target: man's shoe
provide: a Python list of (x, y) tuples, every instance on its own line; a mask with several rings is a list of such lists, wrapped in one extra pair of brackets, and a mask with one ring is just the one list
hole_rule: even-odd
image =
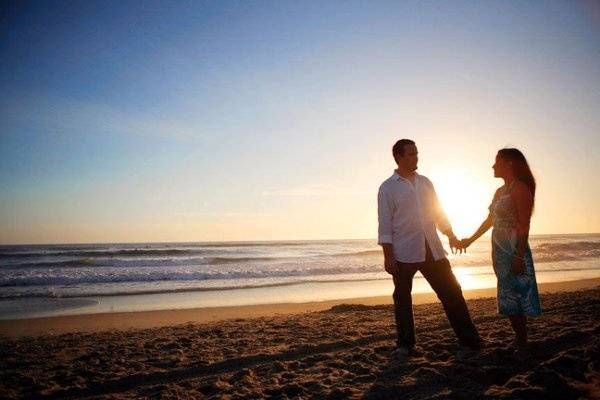
[(395, 349), (391, 352), (391, 357), (398, 360), (403, 361), (410, 357), (413, 354), (414, 350), (412, 347), (400, 346)]

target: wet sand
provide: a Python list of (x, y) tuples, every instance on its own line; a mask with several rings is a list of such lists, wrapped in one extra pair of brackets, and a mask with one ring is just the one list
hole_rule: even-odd
[[(50, 334), (60, 334), (74, 332), (95, 332), (107, 330), (119, 330), (142, 329), (188, 323), (204, 323), (235, 318), (247, 318), (302, 313), (326, 310), (338, 304), (360, 304), (369, 305), (392, 304), (391, 295), (305, 303), (291, 303), (185, 309), (132, 312), (119, 312), (8, 320), (0, 320), (0, 335), (6, 335), (10, 337), (31, 336)], [(562, 291), (570, 291), (600, 286), (600, 278), (582, 280), (539, 284), (540, 293), (550, 293)], [(496, 296), (496, 288), (465, 290), (463, 295), (467, 299), (471, 299)], [(418, 293), (413, 295), (413, 305), (425, 304), (439, 301), (434, 293)]]
[[(176, 318), (157, 324), (158, 317), (182, 311), (151, 313), (146, 317), (132, 315), (95, 315), (99, 322), (86, 332), (79, 332), (74, 318), (61, 328), (67, 333), (42, 334), (33, 327), (29, 333), (37, 336), (0, 336), (0, 398), (83, 398), (106, 399), (160, 398), (186, 399), (190, 398), (243, 399), (267, 398), (380, 399), (400, 398), (421, 399), (466, 398), (546, 398), (553, 399), (600, 398), (600, 287), (581, 289), (598, 285), (597, 280), (541, 286), (544, 316), (530, 320), (531, 359), (523, 361), (512, 356), (512, 332), (506, 319), (496, 314), (496, 301), (493, 297), (467, 300), (473, 319), (488, 345), (481, 353), (466, 359), (458, 359), (456, 340), (439, 303), (415, 305), (418, 346), (416, 355), (404, 363), (390, 357), (395, 337), (392, 305), (375, 303), (375, 299), (356, 299), (345, 304), (294, 305), (294, 310), (283, 304), (273, 309), (257, 309), (241, 318), (228, 318), (249, 308), (233, 310), (220, 316), (227, 319), (197, 321), (174, 325)], [(112, 329), (114, 324), (128, 319), (136, 328)], [(315, 312), (314, 307), (325, 307)]]

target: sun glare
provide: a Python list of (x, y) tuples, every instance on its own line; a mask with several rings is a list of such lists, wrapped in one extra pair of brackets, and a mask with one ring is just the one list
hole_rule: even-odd
[(463, 289), (473, 289), (478, 287), (475, 277), (471, 276), (466, 268), (456, 267), (458, 268), (453, 268), (453, 272), (460, 284)]
[(439, 199), (449, 219), (455, 233), (459, 237), (464, 237), (472, 234), (487, 215), (488, 211), (488, 207), (493, 194), (493, 189), (488, 182), (483, 182), (467, 172), (454, 172), (430, 176), (433, 182)]

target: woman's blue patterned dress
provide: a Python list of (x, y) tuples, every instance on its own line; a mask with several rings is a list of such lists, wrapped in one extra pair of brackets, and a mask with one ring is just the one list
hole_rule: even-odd
[(517, 251), (517, 213), (516, 206), (510, 195), (514, 182), (499, 192), (495, 197), (489, 207), (493, 222), (492, 237), (492, 256), (493, 266), (497, 279), (497, 290), (498, 312), (507, 316), (516, 315), (537, 316), (541, 315), (541, 309), (531, 250), (528, 243), (524, 256), (525, 272), (519, 275), (513, 273), (511, 267), (513, 259)]

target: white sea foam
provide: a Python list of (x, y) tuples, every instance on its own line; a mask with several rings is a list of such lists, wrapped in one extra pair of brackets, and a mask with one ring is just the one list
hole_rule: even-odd
[[(348, 240), (344, 241), (300, 241), (290, 242), (113, 244), (42, 246), (0, 246), (0, 298), (36, 296), (84, 296), (94, 294), (118, 294), (188, 290), (221, 290), (238, 287), (256, 287), (325, 280), (354, 281), (373, 279), (389, 279), (389, 275), (383, 272), (381, 251), (374, 240)], [(552, 235), (548, 236), (532, 236), (530, 241), (538, 274), (548, 273), (578, 276), (581, 271), (592, 274), (596, 271), (600, 277), (600, 235)], [(465, 255), (449, 255), (453, 267), (466, 267), (472, 277), (492, 275), (489, 238), (482, 238), (470, 247)]]

